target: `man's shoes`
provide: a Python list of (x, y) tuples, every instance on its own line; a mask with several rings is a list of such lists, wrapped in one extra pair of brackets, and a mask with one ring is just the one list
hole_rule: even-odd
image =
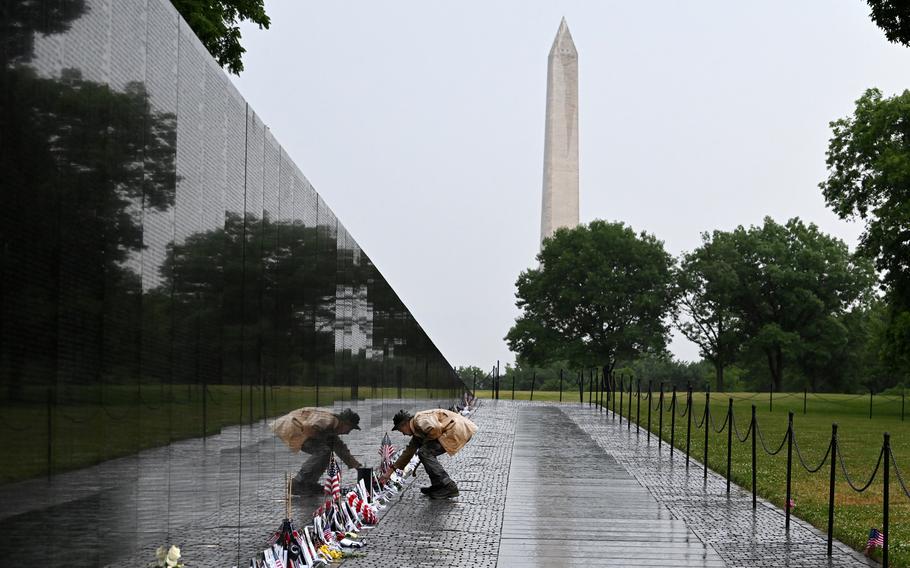
[(311, 495), (324, 492), (323, 486), (317, 482), (303, 482), (296, 480), (292, 480), (291, 485), (291, 493), (294, 495)]
[(444, 487), (443, 485), (430, 485), (432, 486), (425, 487), (421, 487), (420, 490), (423, 494), (428, 495)]
[(459, 496), (459, 491), (457, 486), (454, 481), (451, 481), (446, 484), (441, 486), (436, 490), (429, 493), (428, 494), (431, 499), (447, 499)]

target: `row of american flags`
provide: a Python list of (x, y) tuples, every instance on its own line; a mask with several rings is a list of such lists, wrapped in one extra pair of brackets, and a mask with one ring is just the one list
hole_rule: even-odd
[[(333, 452), (329, 458), (325, 480), (323, 485), (325, 501), (313, 514), (313, 523), (299, 529), (292, 519), (286, 518), (270, 540), (266, 549), (250, 561), (249, 568), (314, 568), (342, 558), (347, 550), (363, 547), (359, 532), (379, 522), (377, 513), (400, 488), (400, 483), (390, 482), (383, 486), (379, 483), (378, 476), (373, 475), (369, 481), (361, 479), (353, 489), (342, 490), (342, 470)], [(380, 471), (385, 472), (391, 469), (397, 451), (386, 432), (380, 446)]]

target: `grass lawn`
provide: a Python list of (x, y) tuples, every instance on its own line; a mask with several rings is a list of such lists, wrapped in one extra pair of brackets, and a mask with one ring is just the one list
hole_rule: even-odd
[[(838, 448), (855, 485), (864, 486), (875, 466), (882, 446), (882, 433), (889, 432), (897, 464), (906, 477), (910, 472), (910, 407), (906, 422), (902, 420), (901, 396), (874, 396), (870, 418), (870, 395), (810, 394), (804, 398), (804, 393), (775, 393), (772, 400), (769, 393), (711, 393), (710, 406), (716, 428), (723, 426), (729, 399), (733, 399), (735, 423), (740, 434), (745, 435), (749, 425), (751, 406), (755, 404), (757, 422), (769, 450), (776, 450), (784, 438), (789, 410), (794, 412), (794, 436), (808, 465), (816, 467), (826, 452), (831, 437), (832, 423), (838, 423)], [(868, 490), (860, 494), (851, 490), (839, 466), (836, 471), (835, 510), (835, 537), (858, 550), (863, 550), (870, 527), (882, 529), (883, 475), (881, 470)], [(795, 505), (793, 513), (826, 532), (830, 460), (814, 475), (800, 466), (794, 449), (792, 495)], [(910, 499), (902, 492), (892, 465), (890, 479), (890, 513), (889, 562), (891, 566), (910, 568)], [(757, 493), (781, 508), (785, 506), (786, 484), (786, 447), (775, 457), (766, 454), (759, 440), (757, 447)], [(731, 479), (741, 486), (751, 490), (751, 438), (742, 443), (733, 437)], [(704, 415), (705, 395), (697, 392), (693, 397), (693, 417), (690, 455), (701, 463), (704, 453), (704, 429), (695, 428)], [(709, 430), (709, 468), (722, 474), (726, 471), (727, 433)], [(675, 447), (685, 451), (687, 419), (676, 416)], [(670, 398), (666, 395), (662, 439), (670, 440)], [(651, 428), (656, 435), (658, 428), (658, 395), (654, 393)], [(534, 392), (534, 400), (559, 400), (559, 392)], [(642, 428), (646, 427), (648, 398), (643, 394), (640, 410)], [(578, 391), (563, 394), (563, 401), (578, 403)], [(639, 400), (633, 396), (631, 414), (634, 424)], [(529, 391), (517, 391), (514, 398), (524, 400), (531, 398)], [(625, 393), (623, 415), (629, 417), (629, 396)], [(685, 407), (685, 393), (680, 393), (678, 413)], [(501, 399), (511, 399), (511, 391), (500, 390)], [(490, 392), (479, 391), (480, 396), (490, 398)], [(880, 560), (880, 551), (875, 551), (875, 559)]]

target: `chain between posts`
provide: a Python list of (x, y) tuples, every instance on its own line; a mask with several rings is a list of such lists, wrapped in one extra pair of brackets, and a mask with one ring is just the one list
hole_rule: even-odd
[(803, 468), (810, 474), (818, 472), (824, 465), (827, 461), (832, 449), (831, 442), (828, 446), (826, 452), (818, 466), (814, 467), (808, 466), (803, 456), (794, 433), (793, 438), (793, 446), (796, 451), (797, 458)]
[(716, 434), (722, 433), (726, 428), (729, 423), (730, 417), (730, 413), (726, 413), (724, 420), (720, 428), (717, 428), (713, 413), (710, 413), (710, 421), (712, 428)]
[(786, 442), (788, 437), (788, 433), (785, 433), (784, 437), (781, 442), (777, 450), (773, 451), (769, 450), (767, 446), (760, 428), (756, 422), (756, 431), (764, 451), (770, 456), (774, 456), (781, 452)]
[(894, 457), (893, 450), (889, 447), (889, 451), (894, 468), (896, 476), (902, 491), (907, 498), (910, 498), (910, 491), (897, 464), (896, 458)]
[(854, 491), (861, 493), (865, 491), (870, 487), (874, 480), (882, 463), (882, 461), (884, 454), (884, 446), (883, 446), (877, 459), (877, 462), (869, 479), (862, 487), (857, 487), (850, 476), (846, 467), (843, 453), (838, 453), (838, 461), (841, 467), (841, 469), (848, 484)]
[(745, 443), (748, 439), (753, 429), (753, 423), (750, 421), (749, 427), (746, 432), (745, 436), (740, 436), (738, 428), (736, 426), (735, 415), (731, 413), (731, 421), (733, 428), (732, 428), (737, 438), (740, 443)]
[[(787, 428), (779, 445), (774, 449), (769, 448), (756, 417), (756, 406), (752, 404), (750, 424), (744, 435), (740, 433), (736, 423), (732, 397), (728, 399), (728, 408), (723, 423), (718, 428), (710, 408), (710, 391), (705, 391), (705, 407), (702, 417), (696, 420), (696, 429), (704, 427), (704, 475), (706, 479), (709, 459), (709, 423), (716, 434), (722, 433), (726, 429), (728, 442), (726, 479), (728, 496), (730, 492), (733, 436), (742, 444), (752, 438), (752, 484), (753, 510), (757, 504), (757, 443), (761, 443), (763, 451), (770, 456), (777, 456), (787, 447), (785, 530), (789, 532), (792, 503), (792, 485), (793, 453), (795, 448), (797, 461), (806, 472), (813, 474), (818, 472), (829, 462), (829, 504), (827, 534), (827, 555), (832, 555), (835, 515), (836, 479), (838, 466), (849, 487), (857, 493), (863, 493), (870, 488), (878, 477), (879, 470), (883, 470), (883, 531), (882, 564), (888, 567), (889, 539), (890, 469), (892, 465), (901, 491), (905, 497), (910, 498), (910, 490), (897, 463), (890, 442), (890, 435), (886, 433), (875, 465), (867, 480), (861, 485), (854, 481), (847, 466), (845, 456), (839, 451), (838, 426), (833, 423), (831, 438), (824, 455), (816, 466), (808, 464), (795, 436), (794, 412), (788, 412)], [(688, 468), (691, 446), (691, 427), (694, 411), (694, 404), (691, 387), (687, 389), (685, 406), (680, 413), (676, 389), (673, 387), (669, 409), (664, 409), (664, 384), (660, 383), (657, 400), (649, 381), (647, 394), (648, 410), (648, 437), (650, 442), (652, 408), (658, 410), (659, 448), (663, 440), (663, 414), (668, 411), (671, 416), (670, 444), (672, 457), (675, 447), (675, 420), (677, 416), (687, 418), (686, 462)], [(630, 376), (629, 389), (628, 423), (627, 428), (631, 429), (633, 385)], [(636, 427), (640, 428), (641, 385), (639, 381), (636, 391), (638, 402), (636, 413)], [(625, 381), (620, 382), (620, 421), (623, 417)]]

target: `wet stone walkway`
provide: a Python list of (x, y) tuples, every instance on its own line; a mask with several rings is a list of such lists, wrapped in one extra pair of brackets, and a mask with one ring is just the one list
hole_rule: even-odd
[(612, 566), (723, 567), (723, 561), (688, 529), (685, 522), (674, 518), (626, 469), (600, 447), (558, 407), (526, 407), (519, 410), (499, 553), (499, 566)]
[(789, 537), (783, 531), (783, 511), (760, 499), (757, 512), (751, 509), (751, 493), (734, 486), (728, 499), (723, 477), (710, 472), (706, 483), (699, 463), (693, 459), (687, 472), (684, 456), (677, 452), (672, 460), (665, 445), (661, 453), (654, 440), (604, 413), (576, 404), (485, 401), (474, 417), (480, 428), (472, 441), (454, 458), (440, 458), (461, 489), (461, 496), (450, 501), (430, 501), (415, 489), (429, 482), (421, 467), (416, 479), (383, 515), (380, 525), (370, 531), (364, 556), (343, 561), (343, 567), (603, 566), (720, 567), (853, 567), (878, 565), (837, 541), (832, 558), (825, 556), (825, 535), (794, 517)]

